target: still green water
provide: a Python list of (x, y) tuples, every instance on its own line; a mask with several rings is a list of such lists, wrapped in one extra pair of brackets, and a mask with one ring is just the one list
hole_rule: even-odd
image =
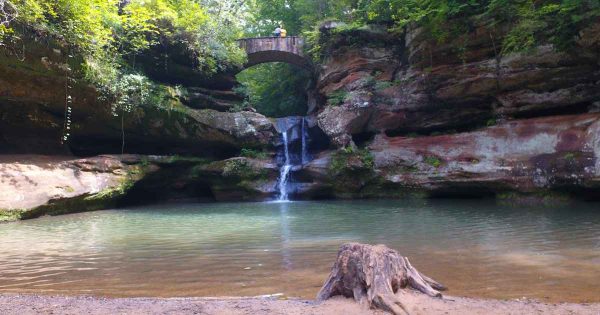
[(550, 207), (510, 207), (497, 205), (492, 201), (439, 200), (397, 201), (342, 201), (275, 203), (218, 203), (166, 205), (118, 210), (111, 210), (52, 217), (0, 225), (0, 292), (28, 292), (58, 294), (85, 294), (115, 296), (231, 296), (282, 293), (289, 296), (313, 298), (328, 274), (340, 244), (350, 241), (385, 244), (410, 257), (414, 267), (448, 286), (450, 295), (497, 298), (529, 297), (552, 301), (600, 301), (600, 204), (584, 203)]

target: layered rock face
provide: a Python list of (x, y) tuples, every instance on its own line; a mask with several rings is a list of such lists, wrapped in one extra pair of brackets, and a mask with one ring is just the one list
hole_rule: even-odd
[(96, 210), (168, 200), (235, 201), (256, 201), (274, 199), (278, 193), (277, 184), (279, 169), (269, 158), (259, 159), (239, 157), (218, 161), (192, 157), (133, 155), (103, 155), (87, 158), (79, 158), (70, 156), (26, 155), (5, 155), (0, 157), (0, 222), (33, 218), (45, 215), (53, 215)]
[[(230, 108), (242, 100), (229, 89), (232, 84), (225, 82), (225, 89), (197, 86), (183, 86), (183, 92), (173, 86), (161, 85), (163, 93), (160, 100), (151, 100), (125, 113), (111, 110), (111, 101), (83, 79), (79, 69), (82, 60), (75, 55), (70, 54), (66, 46), (58, 40), (33, 34), (23, 34), (27, 49), (22, 51), (15, 47), (4, 47), (0, 52), (0, 153), (41, 153), (62, 154), (72, 152), (79, 155), (91, 155), (101, 153), (121, 153), (123, 134), (125, 138), (125, 151), (131, 153), (162, 154), (200, 154), (205, 156), (228, 157), (245, 147), (265, 147), (272, 143), (275, 131), (270, 120), (259, 114), (251, 112), (229, 112)], [(64, 145), (60, 143), (68, 117), (71, 121), (69, 141)], [(179, 73), (172, 71), (162, 76), (166, 80), (175, 80), (178, 76), (185, 76), (186, 72)], [(73, 109), (67, 118), (67, 104)], [(157, 77), (161, 73), (152, 73)], [(215, 82), (221, 79), (215, 76)]]
[[(599, 46), (600, 22), (581, 31), (581, 36), (571, 53), (558, 51), (551, 46), (539, 46), (535, 52), (502, 56), (497, 52), (502, 38), (493, 38), (491, 30), (484, 25), (444, 45), (428, 41), (422, 29), (408, 29), (403, 43), (380, 34), (377, 41), (368, 41), (372, 45), (337, 46), (326, 58), (320, 76), (318, 86), (319, 92), (329, 98), (329, 105), (318, 114), (319, 125), (340, 147), (350, 144), (353, 136), (370, 133), (386, 133), (390, 135), (405, 135), (409, 133), (429, 134), (433, 132), (464, 131), (493, 124), (497, 121), (561, 114), (583, 113), (596, 109), (600, 101), (600, 67)], [(374, 38), (371, 33), (365, 32), (351, 35), (355, 37)], [(349, 40), (336, 38), (337, 41)]]
[(600, 156), (597, 149), (600, 132), (598, 127), (600, 95), (600, 22), (582, 30), (574, 48), (569, 52), (560, 51), (548, 45), (538, 47), (533, 52), (501, 56), (498, 50), (502, 39), (502, 26), (493, 29), (481, 22), (470, 32), (443, 44), (430, 41), (422, 29), (408, 29), (402, 41), (376, 28), (330, 34), (330, 49), (326, 55), (317, 86), (328, 102), (316, 114), (318, 123), (336, 146), (348, 148), (335, 152), (325, 152), (302, 171), (309, 184), (301, 195), (307, 199), (316, 196), (363, 197), (418, 195), (423, 196), (506, 196), (513, 192), (538, 195), (555, 190), (599, 199), (598, 177)]
[[(444, 45), (430, 43), (421, 29), (409, 29), (403, 38), (377, 28), (357, 30), (334, 39), (321, 67), (311, 114), (287, 134), (290, 148), (300, 149), (304, 132), (309, 135), (310, 162), (297, 164), (290, 172), (293, 184), (289, 191), (292, 199), (393, 197), (495, 197), (570, 195), (600, 200), (600, 23), (582, 30), (573, 53), (559, 51), (550, 46), (541, 46), (531, 53), (499, 56), (497, 48), (503, 34), (492, 34), (483, 23), (464, 36)], [(224, 74), (207, 80), (172, 59), (167, 73), (152, 64), (152, 54), (141, 60), (143, 69), (163, 87), (162, 106), (150, 102), (116, 117), (108, 101), (93, 87), (83, 82), (76, 69), (82, 61), (70, 55), (60, 41), (42, 41), (30, 33), (28, 49), (20, 53), (12, 46), (0, 52), (0, 154), (51, 154), (55, 156), (5, 155), (0, 162), (0, 221), (54, 214), (99, 209), (138, 202), (190, 197), (221, 201), (274, 199), (279, 192), (278, 180), (281, 158), (272, 150), (284, 146), (272, 120), (251, 111), (230, 112), (241, 99), (231, 91), (231, 77)], [(69, 142), (62, 144), (68, 98), (72, 107)], [(90, 158), (73, 157), (121, 152), (124, 136), (126, 153), (188, 156), (103, 155)], [(260, 157), (236, 157), (244, 149), (256, 149)], [(464, 49), (456, 51), (457, 42), (464, 43)], [(174, 85), (183, 83), (183, 92)]]
[(194, 173), (193, 180), (205, 183), (217, 201), (258, 201), (275, 199), (278, 192), (277, 181), (279, 173), (279, 169), (275, 163), (272, 163), (270, 159), (255, 159), (240, 157), (214, 162), (194, 169)]
[(367, 149), (346, 154), (342, 152), (324, 154), (305, 168), (306, 176), (316, 179), (311, 187), (305, 191), (305, 195), (313, 195), (319, 192), (328, 192), (332, 196), (351, 198), (361, 197), (448, 196), (480, 197), (488, 196), (511, 197), (511, 193), (528, 194), (545, 197), (557, 192), (564, 196), (573, 193), (594, 199), (600, 189), (599, 149), (600, 133), (600, 113), (560, 116), (511, 121), (478, 131), (447, 135), (416, 137), (390, 137), (380, 134)]
[(0, 221), (32, 218), (47, 214), (58, 214), (103, 209), (115, 206), (118, 200), (122, 198), (134, 184), (148, 174), (158, 170), (154, 165), (140, 165), (140, 157), (134, 156), (102, 156), (80, 159), (63, 156), (52, 156), (19, 155), (15, 156), (3, 156), (0, 161)]
[[(46, 214), (56, 214), (108, 208), (125, 204), (184, 198), (215, 200), (257, 200), (272, 197), (274, 184), (277, 177), (254, 164), (269, 165), (270, 161), (228, 160), (244, 149), (268, 150), (274, 146), (279, 137), (271, 120), (253, 111), (232, 111), (243, 99), (231, 90), (235, 82), (234, 76), (226, 72), (210, 78), (194, 69), (194, 61), (175, 47), (166, 47), (172, 51), (170, 60), (162, 60), (155, 51), (145, 55), (136, 62), (154, 82), (160, 92), (127, 112), (114, 110), (114, 100), (84, 79), (81, 67), (83, 60), (61, 40), (46, 34), (30, 32), (25, 27), (20, 35), (25, 46), (7, 44), (0, 49), (0, 155), (0, 220), (26, 219)], [(147, 155), (98, 155), (122, 152)], [(257, 169), (254, 175), (247, 172), (253, 167)], [(61, 140), (68, 132), (68, 141)]]

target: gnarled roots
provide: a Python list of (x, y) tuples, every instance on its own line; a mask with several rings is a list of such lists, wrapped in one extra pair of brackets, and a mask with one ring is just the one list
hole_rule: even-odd
[(371, 307), (381, 308), (394, 314), (409, 314), (408, 310), (396, 294), (399, 289), (411, 288), (433, 297), (443, 297), (439, 291), (446, 289), (443, 285), (422, 274), (410, 264), (408, 258), (401, 256), (398, 252), (383, 245), (372, 245), (356, 243), (348, 243), (341, 246), (335, 263), (330, 275), (317, 295), (317, 300), (321, 301), (337, 295), (342, 295), (346, 297), (352, 297), (361, 304), (366, 303)]

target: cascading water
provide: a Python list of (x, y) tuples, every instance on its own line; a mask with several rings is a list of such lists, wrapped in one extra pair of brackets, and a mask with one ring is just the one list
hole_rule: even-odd
[(303, 117), (287, 117), (278, 119), (277, 124), (277, 128), (281, 135), (283, 148), (280, 152), (280, 174), (278, 182), (279, 194), (278, 201), (289, 201), (291, 173), (310, 161), (310, 156), (308, 152), (308, 131), (306, 119)]
[(302, 146), (301, 157), (301, 161), (302, 165), (306, 164), (309, 160), (308, 152), (307, 135), (305, 127), (306, 125), (306, 121), (305, 117), (302, 117), (301, 134), (301, 141)]
[(282, 131), (282, 138), (284, 146), (284, 152), (285, 160), (283, 165), (280, 170), (279, 186), (279, 190), (280, 194), (279, 197), (279, 201), (288, 201), (287, 183), (289, 175), (290, 170), (292, 166), (291, 164), (289, 152), (289, 147), (287, 134), (288, 130)]

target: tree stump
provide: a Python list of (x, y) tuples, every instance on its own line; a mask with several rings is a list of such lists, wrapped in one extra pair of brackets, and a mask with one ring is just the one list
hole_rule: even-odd
[(443, 297), (439, 291), (447, 290), (445, 286), (422, 274), (410, 264), (408, 258), (401, 256), (398, 252), (383, 245), (372, 245), (356, 243), (348, 243), (341, 246), (335, 263), (329, 276), (317, 296), (317, 300), (322, 301), (337, 295), (352, 297), (361, 304), (367, 303), (371, 307), (379, 308), (395, 314), (409, 314), (408, 310), (396, 294), (399, 289), (413, 289), (433, 297)]

